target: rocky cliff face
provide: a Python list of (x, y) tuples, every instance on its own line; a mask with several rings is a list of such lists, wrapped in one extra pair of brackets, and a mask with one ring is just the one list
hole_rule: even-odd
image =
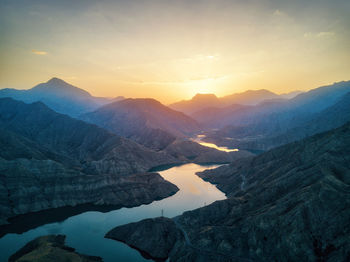
[(116, 174), (100, 174), (90, 175), (82, 172), (76, 169), (70, 169), (59, 163), (51, 160), (41, 160), (25, 159), (7, 160), (0, 158), (0, 172), (1, 176), (0, 193), (1, 198), (0, 207), (2, 224), (6, 223), (7, 218), (22, 214), (53, 208), (68, 206), (75, 206), (81, 204), (90, 203), (96, 205), (111, 205), (119, 207), (125, 206), (128, 207), (151, 203), (152, 201), (164, 198), (176, 193), (178, 189), (176, 186), (166, 181), (158, 173), (146, 173), (123, 176)]
[(9, 262), (35, 262), (39, 261), (52, 262), (65, 262), (69, 261), (76, 262), (102, 262), (102, 258), (98, 257), (83, 255), (75, 252), (74, 248), (69, 247), (65, 245), (65, 235), (49, 235), (36, 238), (28, 243), (9, 258)]
[(20, 214), (52, 208), (90, 203), (100, 205), (104, 204), (122, 206), (133, 206), (151, 202), (156, 199), (160, 199), (173, 194), (177, 191), (177, 187), (162, 179), (158, 174), (152, 173), (145, 174), (151, 167), (179, 162), (173, 158), (163, 153), (150, 150), (131, 141), (117, 136), (97, 127), (55, 112), (40, 103), (28, 104), (10, 99), (0, 99), (0, 144), (1, 148), (0, 155), (0, 223), (5, 224), (7, 218)]
[[(348, 243), (350, 232), (350, 164), (350, 123), (340, 128), (271, 150), (258, 156), (234, 162), (230, 165), (203, 172), (198, 175), (215, 184), (229, 196), (228, 200), (218, 201), (205, 207), (185, 213), (174, 220), (182, 230), (184, 238), (176, 241), (173, 248), (168, 254), (171, 261), (253, 261), (348, 261), (350, 257), (350, 249)], [(134, 234), (138, 227), (134, 226), (129, 232)]]

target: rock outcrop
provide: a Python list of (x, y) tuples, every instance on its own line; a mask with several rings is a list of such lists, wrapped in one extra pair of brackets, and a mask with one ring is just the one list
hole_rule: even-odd
[[(182, 228), (185, 237), (177, 240), (173, 248), (168, 254), (171, 261), (330, 261), (348, 261), (350, 257), (350, 248), (348, 244), (350, 229), (350, 122), (340, 128), (271, 150), (256, 157), (247, 158), (219, 168), (202, 172), (199, 176), (215, 184), (229, 196), (227, 200), (217, 201), (208, 206), (188, 212), (175, 218), (178, 228)], [(135, 234), (140, 230), (137, 224), (130, 228), (130, 233)], [(143, 234), (145, 241), (152, 236)]]
[(75, 253), (75, 249), (67, 246), (65, 246), (65, 235), (49, 235), (36, 238), (28, 243), (9, 258), (9, 262), (65, 262), (69, 261), (74, 262), (103, 262), (102, 258), (99, 257), (83, 255), (76, 252)]

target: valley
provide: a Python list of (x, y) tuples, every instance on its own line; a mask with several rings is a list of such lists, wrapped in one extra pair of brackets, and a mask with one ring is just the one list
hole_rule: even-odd
[[(225, 195), (213, 185), (204, 181), (195, 174), (197, 172), (217, 167), (217, 165), (203, 166), (192, 164), (186, 164), (181, 166), (175, 167), (158, 172), (164, 179), (177, 186), (179, 190), (175, 195), (152, 203), (130, 208), (120, 208), (103, 212), (93, 211), (84, 212), (80, 214), (65, 214), (65, 219), (61, 221), (55, 222), (49, 219), (45, 222), (46, 215), (43, 213), (44, 218), (40, 219), (40, 213), (38, 213), (35, 219), (36, 220), (42, 220), (42, 225), (37, 225), (33, 228), (27, 225), (27, 229), (23, 232), (8, 232), (0, 238), (0, 246), (2, 251), (0, 254), (0, 261), (6, 261), (8, 257), (28, 242), (37, 237), (52, 234), (61, 234), (66, 235), (66, 244), (74, 248), (80, 253), (89, 255), (102, 257), (104, 262), (113, 262), (117, 260), (147, 261), (138, 252), (124, 244), (116, 242), (112, 240), (104, 238), (104, 235), (115, 226), (138, 221), (145, 218), (159, 217), (162, 213), (167, 217), (173, 217), (181, 214), (185, 211), (187, 211), (210, 204), (215, 201), (225, 199)], [(30, 223), (30, 220), (24, 216), (21, 220), (17, 220), (13, 227), (15, 230), (21, 223)], [(0, 233), (3, 229), (0, 226)]]
[[(106, 103), (82, 111), (80, 96), (87, 96), (82, 90), (56, 78), (38, 86), (47, 96), (27, 103), (27, 94), (20, 98), (16, 92), (6, 91), (6, 97), (0, 99), (0, 197), (0, 248), (7, 251), (1, 253), (0, 260), (6, 260), (14, 254), (15, 260), (43, 254), (39, 251), (44, 248), (50, 256), (65, 256), (97, 261), (133, 260), (182, 261), (268, 261), (274, 258), (287, 261), (306, 256), (310, 260), (340, 261), (348, 256), (346, 244), (349, 213), (349, 160), (350, 82), (342, 82), (283, 98), (264, 91), (249, 92), (224, 99), (242, 99), (248, 94), (255, 94), (243, 104), (226, 105), (219, 99), (218, 108), (206, 107), (206, 103), (214, 104), (215, 96), (196, 96), (194, 100), (184, 103), (185, 107), (201, 109), (191, 114), (174, 110), (154, 99), (132, 99), (102, 100)], [(61, 89), (69, 95), (76, 94), (75, 100), (59, 96), (63, 114), (55, 111), (50, 99)], [(302, 247), (291, 246), (296, 240)], [(158, 247), (159, 241), (168, 243)], [(333, 203), (337, 199), (343, 199), (338, 204)]]
[(178, 0), (90, 0), (58, 1), (36, 0), (2, 0), (0, 7), (0, 262), (324, 262), (350, 262), (350, 0), (305, 1), (301, 0), (202, 0), (198, 1)]

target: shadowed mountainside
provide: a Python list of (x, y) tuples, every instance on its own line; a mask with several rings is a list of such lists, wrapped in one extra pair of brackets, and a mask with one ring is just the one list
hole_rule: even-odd
[(1, 98), (0, 103), (0, 143), (1, 147), (0, 156), (0, 193), (1, 197), (0, 206), (1, 213), (0, 222), (5, 224), (5, 219), (20, 214), (52, 208), (88, 203), (92, 203), (100, 205), (107, 204), (123, 206), (130, 206), (148, 203), (175, 193), (179, 189), (155, 173), (144, 173), (153, 167), (161, 165), (179, 163), (179, 161), (167, 154), (150, 150), (129, 140), (117, 136), (99, 127), (56, 113), (40, 102), (28, 104), (8, 98)]
[[(350, 257), (348, 241), (350, 230), (350, 122), (340, 128), (274, 149), (255, 157), (233, 162), (232, 164), (199, 173), (200, 177), (215, 184), (228, 195), (228, 200), (217, 201), (208, 206), (187, 212), (173, 219), (173, 223), (157, 221), (157, 227), (164, 227), (163, 231), (169, 230), (174, 235), (181, 234), (167, 253), (171, 261), (286, 261), (347, 261)], [(111, 238), (115, 238), (142, 249), (130, 236), (146, 231), (136, 224), (131, 227), (127, 225), (114, 229), (106, 235)], [(150, 244), (153, 240), (153, 234), (143, 236)], [(162, 253), (167, 249), (156, 250), (161, 247), (154, 246), (153, 252)], [(140, 226), (146, 221), (139, 221)]]
[(227, 163), (232, 161), (232, 160), (252, 155), (250, 152), (243, 151), (227, 153), (203, 146), (189, 140), (190, 136), (196, 133), (200, 130), (200, 126), (194, 120), (182, 113), (171, 109), (163, 105), (155, 99), (126, 99), (122, 101), (112, 103), (102, 107), (95, 111), (81, 116), (81, 119), (95, 124), (121, 136), (126, 137), (154, 150), (163, 152), (181, 161), (199, 163)]
[(320, 132), (329, 130), (340, 126), (350, 120), (349, 113), (349, 104), (350, 82), (342, 82), (329, 86), (321, 87), (299, 95), (287, 102), (278, 102), (264, 103), (255, 107), (245, 108), (236, 107), (236, 110), (225, 110), (212, 114), (203, 114), (215, 120), (213, 122), (232, 123), (222, 128), (208, 133), (203, 140), (217, 144), (221, 146), (234, 147), (251, 150), (267, 150), (273, 147), (292, 142)]
[(199, 122), (207, 127), (218, 128), (222, 128), (228, 126), (244, 127), (254, 135), (258, 135), (265, 132), (273, 133), (284, 131), (302, 124), (310, 119), (313, 115), (322, 111), (336, 103), (343, 96), (350, 91), (350, 81), (336, 83), (332, 85), (320, 87), (298, 95), (294, 98), (289, 100), (267, 100), (255, 106), (246, 107), (233, 106), (234, 111), (230, 106), (216, 111), (216, 112), (208, 114), (206, 110), (199, 112), (192, 116)]
[(267, 150), (277, 146), (293, 142), (315, 134), (336, 128), (341, 126), (350, 120), (350, 92), (343, 96), (333, 105), (317, 113), (311, 115), (305, 119), (305, 121), (294, 127), (283, 129), (278, 132), (269, 132), (261, 133), (258, 135), (253, 135), (259, 131), (251, 126), (245, 127), (239, 127), (229, 126), (218, 131), (213, 132), (206, 137), (205, 140), (213, 142), (222, 146), (237, 147), (244, 149)]
[(163, 149), (174, 141), (178, 137), (185, 137), (199, 131), (200, 127), (197, 122), (184, 114), (171, 109), (163, 105), (155, 99), (126, 99), (121, 101), (112, 103), (104, 106), (93, 112), (81, 116), (82, 119), (88, 122), (96, 124), (121, 136), (126, 137), (146, 146), (158, 150)]
[(41, 101), (42, 102), (57, 112), (70, 115), (75, 117), (85, 112), (92, 111), (101, 106), (110, 102), (123, 99), (123, 97), (118, 97), (113, 99), (107, 98), (94, 97), (84, 90), (69, 84), (62, 80), (57, 78), (51, 78), (48, 82), (39, 84), (32, 88), (27, 90), (5, 89), (0, 89), (0, 97), (9, 97), (29, 103)]

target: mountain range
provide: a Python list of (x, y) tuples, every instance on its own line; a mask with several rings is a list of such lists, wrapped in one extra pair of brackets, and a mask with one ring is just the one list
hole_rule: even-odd
[(302, 94), (288, 101), (282, 102), (263, 103), (253, 107), (245, 107), (239, 106), (222, 109), (212, 114), (202, 114), (206, 121), (216, 127), (221, 126), (220, 130), (208, 133), (205, 140), (214, 142), (220, 145), (240, 148), (251, 149), (266, 150), (279, 145), (298, 140), (317, 133), (338, 127), (350, 120), (349, 111), (350, 105), (349, 101), (350, 87), (350, 81), (348, 81), (318, 88)]
[[(148, 203), (174, 194), (180, 189), (152, 171), (165, 166), (187, 163), (226, 163), (222, 167), (198, 173), (201, 178), (217, 186), (229, 198), (198, 209), (186, 212), (175, 218), (155, 218), (117, 227), (106, 234), (106, 237), (124, 242), (142, 251), (155, 260), (188, 261), (348, 261), (350, 257), (348, 244), (350, 211), (350, 82), (341, 82), (304, 92), (278, 95), (266, 90), (252, 90), (219, 98), (212, 94), (198, 94), (192, 99), (167, 106), (151, 98), (98, 98), (57, 78), (54, 78), (29, 90), (2, 89), (0, 96), (0, 225), (9, 224), (9, 219), (24, 214), (61, 207), (95, 206), (129, 207)], [(194, 139), (198, 134), (203, 141), (240, 150), (232, 152), (221, 151), (198, 144)], [(8, 232), (0, 227), (0, 236)], [(20, 253), (27, 252), (25, 247)]]
[[(141, 145), (134, 141), (117, 135), (117, 133), (54, 111), (42, 102), (36, 102), (29, 104), (10, 98), (0, 98), (0, 173), (1, 177), (0, 190), (0, 224), (6, 224), (8, 218), (19, 215), (53, 208), (85, 204), (123, 206), (131, 206), (143, 204), (172, 195), (177, 191), (177, 187), (166, 181), (156, 173), (147, 172), (155, 167), (189, 162), (204, 163), (214, 162), (223, 163), (251, 155), (244, 151), (227, 153), (203, 146), (189, 140), (183, 136), (198, 129), (197, 123), (183, 114), (170, 109), (153, 100), (148, 99), (138, 100), (127, 99), (120, 102), (115, 102), (101, 108), (102, 113), (112, 109), (109, 113), (118, 115), (124, 106), (127, 120), (118, 122), (127, 127), (128, 122), (135, 124), (134, 130), (149, 129), (155, 142), (161, 139), (157, 134), (164, 134), (172, 139), (161, 149), (155, 150)], [(170, 132), (174, 130), (178, 131), (170, 135), (161, 129), (152, 129), (156, 124)], [(114, 120), (107, 117), (101, 124)], [(115, 119), (114, 125), (119, 124)], [(141, 111), (145, 114), (138, 115)], [(141, 121), (147, 119), (146, 123)]]
[(248, 90), (241, 93), (237, 93), (218, 98), (215, 94), (197, 94), (190, 100), (185, 100), (174, 103), (168, 106), (174, 109), (183, 112), (189, 115), (195, 114), (200, 111), (204, 109), (211, 108), (220, 108), (229, 107), (236, 104), (243, 105), (256, 105), (264, 101), (269, 100), (283, 100), (292, 98), (301, 93), (300, 91), (296, 91), (289, 93), (278, 95), (268, 90), (264, 89), (258, 90)]
[[(350, 257), (348, 238), (350, 231), (350, 165), (350, 122), (342, 127), (273, 149), (258, 156), (239, 160), (225, 166), (199, 173), (200, 177), (216, 185), (227, 194), (228, 199), (215, 202), (211, 205), (187, 212), (173, 219), (163, 218), (148, 219), (135, 223), (119, 226), (107, 233), (106, 237), (124, 242), (156, 259), (166, 259), (170, 256), (170, 261), (319, 261), (348, 261)], [(154, 243), (164, 243), (159, 245)]]
[(72, 206), (88, 203), (100, 205), (105, 204), (125, 206), (131, 206), (145, 203), (174, 194), (178, 189), (155, 173), (145, 173), (152, 167), (180, 162), (173, 157), (163, 152), (156, 152), (127, 139), (120, 137), (94, 125), (57, 113), (40, 102), (28, 104), (8, 98), (1, 98), (0, 103), (0, 124), (1, 128), (0, 137), (0, 172), (1, 176), (0, 191), (1, 199), (0, 208), (1, 212), (0, 223), (5, 224), (7, 218), (24, 213), (65, 206)]

